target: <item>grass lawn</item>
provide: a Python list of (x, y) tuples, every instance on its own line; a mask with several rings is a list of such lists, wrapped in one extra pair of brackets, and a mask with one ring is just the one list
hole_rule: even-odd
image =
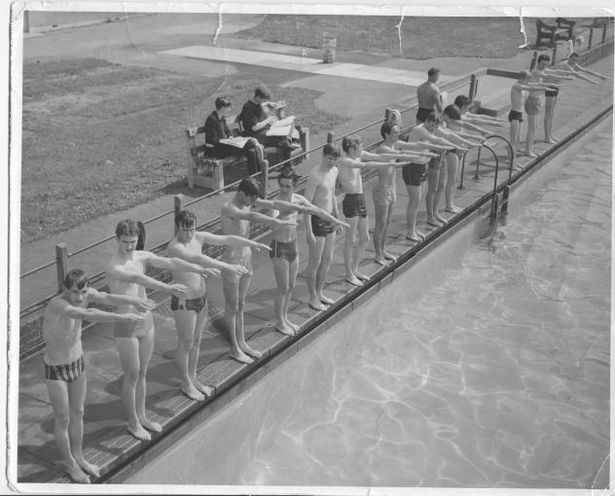
[[(355, 51), (383, 52), (391, 55), (414, 59), (457, 56), (507, 58), (516, 55), (523, 39), (518, 18), (511, 17), (465, 18), (433, 17), (405, 17), (398, 31), (401, 17), (345, 16), (267, 15), (262, 23), (255, 27), (235, 34), (244, 37), (261, 39), (265, 41), (316, 48), (321, 48), (324, 31), (337, 39), (337, 52), (342, 59), (344, 52)], [(529, 19), (526, 25), (528, 36), (535, 36), (535, 23)]]
[(339, 116), (316, 111), (314, 101), (321, 93), (302, 89), (281, 87), (273, 83), (270, 76), (247, 69), (230, 78), (204, 78), (155, 69), (119, 65), (96, 59), (49, 60), (24, 62), (23, 74), (22, 197), (21, 236), (24, 243), (78, 225), (93, 218), (137, 205), (162, 195), (183, 183), (187, 155), (184, 128), (202, 123), (214, 107), (215, 97), (223, 93), (231, 98), (237, 113), (257, 84), (265, 83), (276, 99), (284, 99), (299, 123), (310, 127), (311, 133), (324, 132), (345, 120)]

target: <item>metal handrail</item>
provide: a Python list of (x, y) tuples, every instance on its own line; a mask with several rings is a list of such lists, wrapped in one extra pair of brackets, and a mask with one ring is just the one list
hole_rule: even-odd
[[(323, 148), (324, 144), (305, 151), (300, 154), (278, 163), (273, 166), (268, 168), (267, 175), (269, 171), (278, 169), (290, 162), (306, 157), (311, 153), (315, 152)], [(68, 258), (73, 257), (115, 239), (113, 234), (100, 240), (80, 248), (73, 252), (67, 253)], [(236, 187), (240, 181), (236, 181), (221, 188), (194, 199), (184, 204), (185, 207), (189, 206), (218, 194), (226, 190)], [(57, 260), (52, 260), (44, 264), (35, 268), (31, 269), (20, 275), (20, 279), (24, 279), (40, 271), (51, 267), (57, 264)], [(358, 133), (381, 123), (383, 119), (378, 119), (333, 139), (338, 142), (345, 136)], [(143, 221), (143, 225), (147, 225), (169, 215), (173, 215), (175, 210), (169, 210)], [(467, 84), (466, 78), (462, 78), (452, 83), (447, 90), (452, 91), (462, 87)], [(220, 221), (220, 218), (215, 218), (199, 228), (211, 228)], [(417, 103), (415, 102), (404, 110), (399, 110), (400, 114), (405, 115), (412, 111), (416, 108)], [(167, 241), (150, 249), (155, 250), (162, 249), (169, 243)], [(90, 277), (91, 279), (98, 278), (104, 275), (104, 270)], [(265, 174), (265, 171), (261, 171), (252, 175), (251, 177), (257, 178)], [(267, 197), (275, 196), (276, 191)], [(305, 179), (305, 176), (300, 179)]]

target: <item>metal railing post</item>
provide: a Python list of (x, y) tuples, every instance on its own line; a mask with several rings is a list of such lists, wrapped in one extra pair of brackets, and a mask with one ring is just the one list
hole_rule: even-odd
[(58, 243), (56, 246), (56, 264), (57, 276), (58, 288), (59, 292), (62, 292), (64, 287), (64, 279), (68, 270), (68, 251), (66, 243)]
[(481, 155), (481, 151), (482, 147), (479, 147), (477, 155), (476, 165), (476, 169), (474, 177), (475, 181), (479, 179), (479, 168)]

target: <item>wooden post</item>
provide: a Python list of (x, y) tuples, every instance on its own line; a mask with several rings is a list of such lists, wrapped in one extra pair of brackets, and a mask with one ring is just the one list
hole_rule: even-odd
[(260, 186), (261, 192), (260, 190), (261, 198), (266, 200), (268, 193), (269, 169), (269, 160), (263, 160), (262, 165), (261, 177)]
[(28, 10), (24, 10), (23, 33), (29, 33), (30, 31), (30, 21), (29, 16), (30, 18), (30, 13)]
[(335, 135), (331, 132), (328, 132), (327, 134), (327, 138), (326, 143), (329, 144), (333, 144), (334, 136)]
[[(174, 213), (176, 217), (178, 214), (182, 209), (182, 195), (175, 195), (174, 198)], [(175, 219), (173, 219), (173, 223), (174, 231), (177, 235), (177, 231), (175, 225)]]
[(468, 98), (472, 101), (476, 95), (477, 89), (476, 90), (477, 79), (475, 74), (471, 74), (469, 93)]
[(529, 70), (531, 71), (535, 68), (537, 59), (538, 53), (537, 51), (534, 51), (532, 59), (530, 63), (530, 65)]
[(62, 292), (64, 288), (64, 279), (68, 270), (68, 254), (67, 245), (64, 243), (58, 243), (56, 246), (56, 264), (57, 274), (58, 288), (59, 292)]

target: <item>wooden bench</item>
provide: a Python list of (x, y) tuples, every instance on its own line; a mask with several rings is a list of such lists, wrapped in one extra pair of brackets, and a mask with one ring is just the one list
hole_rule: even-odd
[[(573, 36), (572, 32), (573, 30), (574, 22), (561, 19), (562, 25), (568, 26), (564, 28), (559, 27), (559, 24), (551, 25), (546, 23), (540, 19), (536, 19), (536, 35), (535, 50), (552, 50), (551, 63), (554, 64), (556, 59), (558, 42), (568, 42)], [(573, 23), (571, 25), (566, 23)]]
[(245, 167), (247, 172), (247, 161), (245, 157), (239, 154), (224, 158), (215, 158), (210, 155), (214, 145), (205, 143), (205, 126), (187, 128), (186, 132), (188, 156), (187, 165), (187, 180), (189, 188), (193, 188), (197, 186), (218, 190), (224, 188), (224, 167), (233, 166)]
[(590, 50), (592, 46), (594, 31), (598, 29), (602, 29), (602, 33), (601, 42), (603, 44), (605, 43), (607, 30), (611, 21), (609, 18), (603, 17), (594, 18), (590, 24), (584, 24), (580, 26), (589, 30), (589, 36), (587, 49)]

